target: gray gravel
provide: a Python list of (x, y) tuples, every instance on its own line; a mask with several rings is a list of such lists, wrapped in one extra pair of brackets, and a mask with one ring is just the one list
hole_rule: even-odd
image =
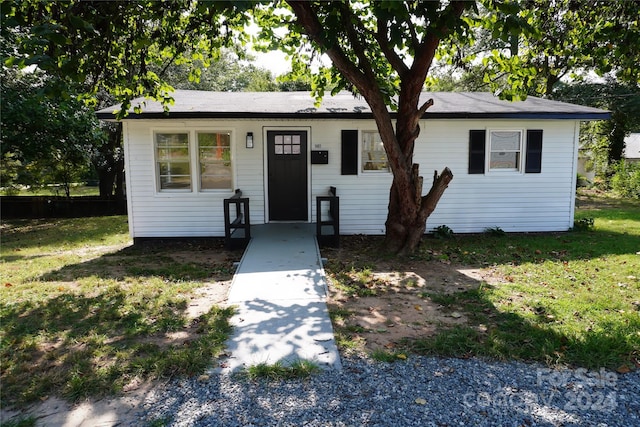
[(343, 372), (325, 371), (307, 380), (275, 381), (252, 381), (234, 376), (213, 374), (206, 378), (195, 378), (169, 382), (149, 395), (138, 418), (141, 425), (193, 426), (547, 426), (640, 426), (640, 371), (622, 375), (609, 371), (551, 370), (542, 366), (513, 362), (488, 362), (476, 359), (461, 360), (426, 357), (411, 357), (407, 360), (388, 364), (357, 358), (343, 358)]

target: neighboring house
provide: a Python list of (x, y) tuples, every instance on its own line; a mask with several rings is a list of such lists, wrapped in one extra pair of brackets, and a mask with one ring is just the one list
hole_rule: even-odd
[[(316, 196), (325, 195), (330, 186), (335, 186), (340, 200), (340, 226), (342, 234), (384, 234), (389, 192), (392, 177), (371, 111), (365, 101), (348, 93), (325, 97), (320, 107), (314, 107), (314, 100), (308, 93), (292, 92), (269, 93), (177, 91), (173, 94), (175, 101), (166, 115), (158, 102), (145, 101), (139, 114), (130, 113), (123, 122), (127, 193), (130, 233), (135, 238), (159, 237), (224, 236), (223, 201), (239, 189), (250, 199), (251, 224), (260, 224), (279, 221), (315, 222)], [(427, 229), (445, 224), (457, 233), (480, 232), (490, 227), (499, 227), (508, 232), (547, 231), (565, 231), (573, 225), (579, 126), (580, 121), (607, 119), (610, 113), (602, 110), (531, 97), (522, 102), (502, 101), (487, 93), (424, 93), (423, 99), (433, 98), (435, 105), (428, 110), (420, 124), (421, 132), (415, 144), (415, 159), (425, 180), (425, 193), (430, 188), (433, 172), (448, 166), (455, 176), (428, 222)], [(116, 107), (98, 111), (99, 119), (113, 120)]]
[(629, 136), (625, 137), (625, 147), (623, 153), (623, 157), (626, 161), (631, 162), (640, 162), (640, 133), (631, 133)]

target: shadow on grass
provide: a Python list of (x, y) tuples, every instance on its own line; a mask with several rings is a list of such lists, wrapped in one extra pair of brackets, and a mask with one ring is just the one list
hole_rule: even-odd
[(478, 356), (501, 360), (509, 360), (534, 361), (552, 365), (563, 364), (593, 369), (603, 367), (615, 369), (625, 364), (631, 367), (640, 360), (640, 337), (637, 333), (640, 329), (640, 317), (635, 313), (621, 314), (616, 321), (602, 322), (589, 331), (583, 331), (574, 335), (563, 333), (553, 327), (553, 322), (562, 320), (545, 315), (542, 311), (532, 318), (498, 309), (489, 297), (493, 287), (485, 285), (480, 288), (451, 295), (430, 295), (431, 300), (442, 305), (451, 310), (461, 311), (469, 318), (468, 325), (459, 325), (442, 329), (435, 335), (424, 339), (406, 340), (402, 343), (418, 354), (460, 357)]
[(214, 306), (209, 312), (192, 319), (186, 316), (187, 303), (183, 293), (201, 285), (204, 280), (228, 280), (232, 275), (232, 260), (237, 254), (221, 251), (219, 239), (206, 243), (178, 243), (134, 246), (84, 262), (65, 266), (36, 278), (37, 282), (27, 284), (33, 292), (22, 297), (17, 284), (2, 291), (16, 293), (15, 301), (0, 305), (0, 325), (2, 329), (2, 345), (0, 350), (3, 366), (1, 375), (3, 404), (20, 405), (38, 400), (50, 394), (60, 395), (72, 401), (85, 397), (114, 393), (140, 379), (196, 374), (211, 366), (213, 358), (221, 354), (231, 329), (229, 323), (234, 309)]
[(107, 216), (105, 217), (27, 220), (5, 220), (2, 224), (2, 240), (3, 250), (24, 250), (36, 247), (52, 245), (59, 246), (63, 244), (75, 245), (85, 242), (96, 245), (115, 234), (125, 234), (127, 230), (127, 216)]
[[(167, 304), (152, 310), (146, 307), (143, 300), (138, 304), (131, 304), (129, 295), (122, 289), (112, 287), (95, 296), (64, 294), (37, 303), (26, 301), (2, 307), (1, 320), (3, 331), (1, 355), (3, 360), (2, 381), (3, 404), (18, 405), (34, 401), (52, 393), (59, 394), (70, 400), (113, 393), (120, 390), (135, 378), (151, 378), (200, 373), (211, 364), (211, 359), (221, 353), (230, 330), (228, 321), (233, 310), (216, 308), (188, 323), (180, 307)], [(190, 339), (174, 342), (169, 332), (183, 331), (187, 328)]]
[(225, 251), (223, 240), (213, 238), (197, 242), (181, 241), (162, 243), (147, 243), (130, 246), (116, 252), (103, 255), (97, 258), (74, 264), (67, 265), (59, 269), (44, 274), (36, 279), (42, 281), (71, 281), (94, 277), (102, 279), (124, 280), (128, 278), (136, 278), (141, 279), (153, 277), (172, 282), (187, 281), (216, 280), (227, 280), (233, 275), (234, 271), (233, 263), (241, 257), (242, 251)]
[(537, 263), (564, 261), (586, 260), (614, 255), (633, 255), (640, 249), (638, 245), (638, 236), (634, 234), (595, 230), (591, 231), (552, 233), (511, 233), (501, 236), (495, 236), (484, 234), (457, 235), (450, 239), (443, 240), (430, 237), (424, 239), (414, 259), (437, 259), (462, 263), (475, 267), (481, 267), (493, 264), (509, 264), (518, 265), (526, 262)]

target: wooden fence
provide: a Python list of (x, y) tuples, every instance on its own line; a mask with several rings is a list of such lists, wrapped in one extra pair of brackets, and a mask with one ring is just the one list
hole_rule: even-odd
[(115, 215), (122, 215), (127, 214), (126, 200), (105, 199), (98, 196), (81, 196), (68, 198), (57, 196), (2, 196), (0, 199), (0, 216), (4, 219), (52, 218), (69, 217), (81, 217)]

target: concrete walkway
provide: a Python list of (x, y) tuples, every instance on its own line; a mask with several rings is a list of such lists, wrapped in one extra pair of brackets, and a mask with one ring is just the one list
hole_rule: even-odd
[(232, 319), (234, 330), (226, 345), (230, 355), (223, 370), (232, 371), (261, 363), (272, 364), (279, 362), (287, 365), (298, 360), (310, 360), (323, 367), (342, 369), (326, 304), (327, 284), (312, 224), (269, 224), (252, 227), (252, 237), (233, 279), (228, 299), (229, 303), (238, 307), (236, 315)]

